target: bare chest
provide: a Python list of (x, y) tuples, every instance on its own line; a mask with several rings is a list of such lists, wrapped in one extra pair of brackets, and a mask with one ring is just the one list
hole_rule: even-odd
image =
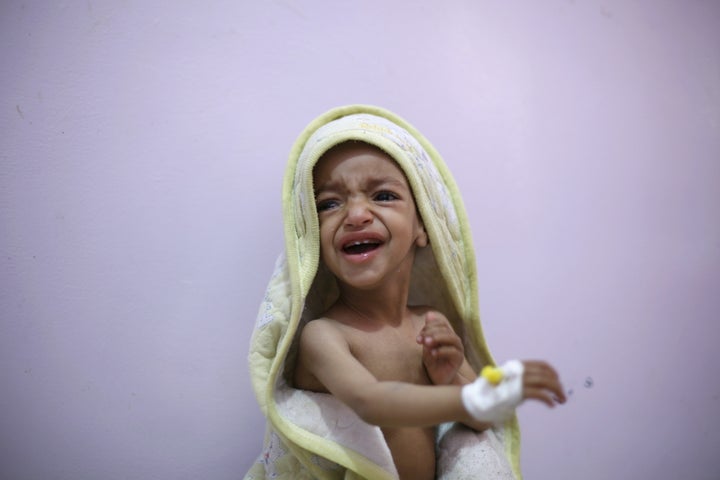
[(422, 362), (422, 346), (415, 341), (416, 333), (412, 332), (402, 332), (391, 329), (383, 329), (372, 333), (364, 332), (352, 335), (349, 339), (350, 348), (355, 357), (380, 381), (400, 381), (418, 384), (427, 384), (429, 381)]

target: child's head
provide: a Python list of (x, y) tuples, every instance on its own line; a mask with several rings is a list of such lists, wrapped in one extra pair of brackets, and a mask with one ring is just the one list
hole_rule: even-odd
[(320, 157), (313, 171), (314, 191), (320, 231), (320, 248), (322, 261), (341, 283), (364, 287), (378, 286), (382, 281), (399, 280), (398, 275), (409, 275), (414, 259), (415, 247), (426, 247), (428, 239), (422, 222), (418, 214), (413, 194), (406, 177), (395, 160), (378, 147), (359, 141), (347, 141), (333, 147)]
[(326, 267), (325, 251), (321, 251), (321, 223), (325, 223), (325, 211), (320, 219), (316, 207), (315, 189), (320, 171), (329, 158), (354, 144), (382, 153), (385, 160), (400, 171), (412, 191), (413, 211), (422, 222), (427, 238), (418, 237), (419, 244), (428, 243), (427, 248), (413, 249), (414, 263), (411, 274), (408, 303), (415, 305), (432, 305), (444, 312), (455, 323), (474, 310), (472, 305), (476, 300), (476, 280), (471, 239), (467, 230), (462, 203), (451, 175), (440, 156), (423, 136), (404, 120), (385, 110), (368, 106), (352, 106), (332, 110), (313, 120), (298, 138), (291, 152), (283, 189), (286, 245), (289, 258), (298, 259), (291, 271), (304, 301), (303, 317), (315, 318), (337, 301), (339, 284), (334, 273)]

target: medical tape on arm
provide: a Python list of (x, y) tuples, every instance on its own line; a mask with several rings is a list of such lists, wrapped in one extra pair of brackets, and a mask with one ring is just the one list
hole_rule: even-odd
[(462, 402), (468, 413), (477, 421), (498, 423), (508, 419), (513, 414), (515, 409), (522, 401), (523, 376), (524, 366), (519, 360), (510, 360), (497, 369), (493, 368), (486, 370), (472, 383), (465, 385), (461, 391)]

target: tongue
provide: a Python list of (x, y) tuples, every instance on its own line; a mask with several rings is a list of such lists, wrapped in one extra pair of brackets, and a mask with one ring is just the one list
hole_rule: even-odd
[(344, 249), (347, 254), (356, 255), (366, 253), (375, 249), (378, 247), (378, 244), (372, 243), (368, 243), (364, 244), (353, 245), (349, 246)]

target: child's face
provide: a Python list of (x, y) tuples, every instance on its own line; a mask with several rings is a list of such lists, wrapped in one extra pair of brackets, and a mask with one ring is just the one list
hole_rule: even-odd
[(415, 247), (427, 245), (427, 237), (423, 226), (417, 214), (412, 192), (403, 173), (393, 159), (379, 149), (363, 143), (347, 143), (332, 149), (321, 158), (314, 170), (315, 194), (320, 226), (321, 257), (325, 264), (341, 283), (359, 288), (371, 288), (381, 286), (385, 282), (399, 281), (402, 275), (409, 275), (413, 262)]

